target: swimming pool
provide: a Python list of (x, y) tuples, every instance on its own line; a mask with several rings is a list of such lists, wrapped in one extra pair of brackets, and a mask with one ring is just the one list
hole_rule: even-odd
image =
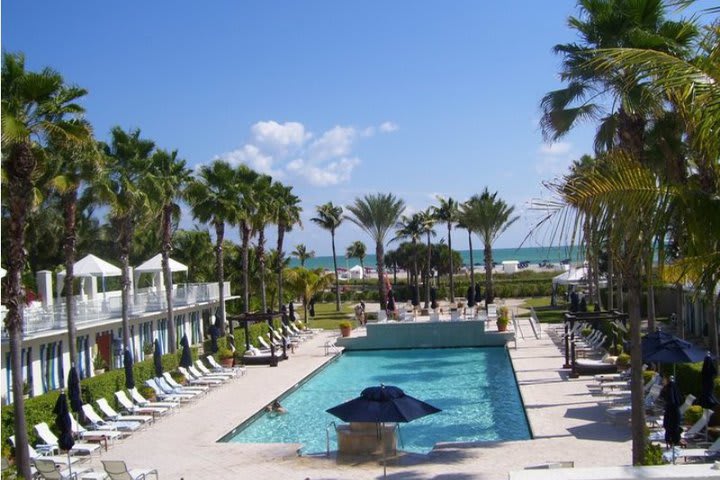
[[(358, 396), (365, 387), (382, 384), (398, 386), (408, 394), (432, 404), (444, 411), (400, 426), (400, 449), (411, 452), (428, 453), (437, 442), (473, 442), (529, 439), (531, 435), (511, 364), (505, 347), (478, 348), (356, 351), (346, 353), (280, 400), (289, 413), (282, 415), (262, 414), (226, 435), (221, 441), (244, 443), (303, 443), (302, 453), (324, 453), (326, 449), (326, 429), (331, 422), (342, 423), (336, 418), (324, 411), (329, 408)], [(334, 431), (331, 427), (331, 449), (336, 449), (337, 442)]]

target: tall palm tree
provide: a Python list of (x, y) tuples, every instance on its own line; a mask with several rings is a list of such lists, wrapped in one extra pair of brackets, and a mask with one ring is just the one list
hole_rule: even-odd
[(382, 309), (386, 308), (387, 293), (384, 278), (384, 265), (383, 261), (385, 241), (388, 231), (396, 225), (405, 208), (405, 204), (403, 200), (397, 198), (391, 193), (386, 194), (379, 193), (375, 194), (368, 194), (361, 198), (356, 198), (354, 204), (345, 207), (352, 214), (345, 217), (354, 223), (371, 236), (376, 244), (376, 255), (380, 300)]
[(151, 154), (155, 146), (153, 141), (140, 138), (141, 133), (138, 128), (127, 132), (116, 126), (111, 131), (111, 143), (103, 146), (107, 168), (105, 176), (100, 180), (99, 191), (101, 200), (109, 204), (109, 221), (117, 235), (116, 240), (120, 256), (122, 272), (121, 281), (123, 339), (124, 348), (131, 348), (129, 325), (129, 297), (131, 281), (129, 270), (131, 253), (136, 225), (140, 225), (149, 211), (149, 199), (146, 189), (141, 185), (145, 180)]
[(76, 102), (87, 93), (84, 89), (67, 86), (59, 73), (47, 68), (39, 72), (25, 71), (25, 60), (22, 54), (3, 53), (1, 81), (2, 96), (2, 177), (9, 218), (7, 235), (9, 240), (6, 303), (8, 311), (4, 321), (9, 337), (12, 378), (14, 425), (16, 440), (16, 462), (20, 475), (31, 479), (30, 461), (27, 448), (28, 442), (23, 398), (21, 394), (23, 386), (23, 377), (21, 360), (23, 307), (25, 294), (21, 278), (25, 265), (25, 232), (27, 216), (33, 205), (33, 179), (38, 170), (38, 158), (42, 153), (42, 146), (50, 136), (71, 143), (86, 143), (91, 135), (87, 124), (77, 120), (85, 110)]
[(474, 265), (472, 237), (477, 221), (475, 217), (475, 212), (478, 210), (477, 199), (472, 198), (459, 206), (458, 226), (466, 229), (468, 233), (470, 270), (470, 287), (474, 288), (475, 284)]
[(173, 354), (176, 350), (177, 340), (173, 311), (172, 288), (172, 275), (169, 262), (172, 249), (172, 237), (173, 219), (179, 218), (180, 208), (178, 201), (183, 194), (184, 188), (191, 179), (191, 172), (186, 166), (185, 160), (177, 158), (177, 150), (170, 152), (163, 150), (157, 150), (152, 156), (148, 174), (146, 180), (151, 189), (152, 200), (159, 208), (160, 224), (162, 243), (162, 265), (167, 306), (167, 316), (169, 352)]
[(265, 243), (266, 239), (265, 234), (265, 229), (268, 224), (273, 221), (273, 216), (275, 199), (273, 198), (271, 189), (272, 183), (272, 179), (269, 175), (260, 174), (255, 180), (252, 186), (252, 190), (251, 194), (255, 203), (255, 208), (250, 221), (253, 229), (253, 234), (257, 234), (257, 243), (255, 251), (256, 257), (259, 267), (259, 274), (261, 299), (262, 313), (267, 311), (266, 281), (265, 274), (266, 260)]
[(486, 283), (485, 288), (485, 297), (486, 305), (493, 302), (494, 294), (492, 280), (493, 267), (492, 250), (492, 244), (514, 223), (518, 220), (519, 216), (512, 217), (514, 206), (509, 206), (501, 199), (497, 198), (498, 192), (490, 194), (487, 187), (480, 195), (475, 195), (467, 202), (473, 212), (469, 215), (472, 219), (473, 231), (477, 232), (484, 244), (484, 255)]
[(299, 244), (295, 246), (295, 250), (291, 254), (299, 259), (301, 267), (304, 267), (305, 261), (308, 259), (315, 257), (315, 251), (313, 250), (308, 251), (306, 246), (303, 244)]
[(302, 267), (297, 267), (286, 270), (286, 280), (289, 287), (295, 295), (302, 299), (304, 311), (304, 319), (307, 323), (308, 317), (308, 305), (313, 297), (327, 288), (332, 284), (332, 279), (325, 272), (323, 268), (313, 269), (309, 269)]
[(302, 226), (300, 215), (302, 209), (300, 205), (300, 199), (292, 193), (292, 187), (276, 182), (272, 184), (271, 193), (274, 198), (275, 204), (274, 220), (278, 227), (276, 264), (275, 267), (278, 280), (278, 293), (279, 311), (282, 307), (283, 301), (282, 280), (282, 273), (284, 261), (283, 242), (285, 233), (291, 231), (294, 225), (298, 225)]
[(413, 272), (415, 276), (414, 294), (414, 298), (419, 299), (419, 281), (420, 273), (418, 269), (418, 252), (417, 245), (418, 241), (422, 240), (423, 231), (422, 216), (420, 213), (416, 213), (409, 217), (403, 215), (400, 220), (396, 225), (397, 230), (396, 235), (392, 240), (406, 239), (410, 239), (412, 245), (413, 257)]
[(235, 172), (228, 162), (217, 160), (209, 165), (203, 165), (196, 176), (187, 186), (185, 195), (191, 206), (194, 218), (201, 222), (211, 224), (215, 230), (216, 273), (219, 291), (219, 314), (214, 324), (221, 332), (225, 332), (224, 271), (223, 245), (226, 222), (232, 225), (236, 222), (238, 214), (237, 209), (237, 192)]
[(361, 267), (363, 271), (363, 279), (365, 276), (364, 263), (364, 259), (366, 256), (366, 248), (365, 244), (361, 241), (357, 240), (348, 246), (346, 250), (346, 258), (358, 258)]
[(240, 231), (241, 243), (243, 298), (243, 312), (248, 314), (250, 305), (249, 290), (249, 272), (250, 268), (249, 261), (250, 240), (253, 233), (252, 226), (252, 219), (256, 209), (256, 203), (253, 197), (253, 186), (257, 180), (259, 174), (246, 165), (240, 164), (236, 169), (238, 204), (238, 215), (237, 219)]
[(427, 276), (425, 282), (425, 301), (424, 308), (427, 309), (430, 307), (430, 286), (432, 274), (432, 250), (431, 237), (436, 235), (434, 228), (435, 219), (432, 207), (427, 209), (427, 210), (420, 212), (421, 218), (421, 224), (423, 233), (426, 235), (427, 243)]
[(175, 232), (173, 243), (175, 247), (175, 255), (178, 261), (188, 266), (187, 278), (190, 283), (209, 281), (212, 275), (210, 271), (214, 256), (212, 242), (209, 233), (206, 229), (200, 230), (197, 226), (192, 230), (179, 230)]
[(318, 225), (322, 228), (329, 231), (331, 235), (332, 250), (333, 258), (335, 281), (336, 305), (336, 311), (340, 311), (340, 298), (339, 279), (337, 269), (337, 265), (335, 241), (335, 233), (337, 229), (341, 224), (343, 220), (343, 208), (340, 206), (336, 206), (331, 202), (316, 207), (317, 217), (311, 218), (311, 221)]
[(438, 206), (434, 207), (433, 214), (437, 221), (445, 222), (447, 226), (448, 238), (448, 246), (450, 254), (449, 261), (449, 275), (450, 297), (450, 301), (454, 302), (455, 298), (454, 283), (453, 277), (454, 271), (452, 252), (452, 245), (451, 232), (453, 224), (457, 222), (459, 203), (451, 198), (446, 199), (442, 197), (437, 197), (439, 204)]

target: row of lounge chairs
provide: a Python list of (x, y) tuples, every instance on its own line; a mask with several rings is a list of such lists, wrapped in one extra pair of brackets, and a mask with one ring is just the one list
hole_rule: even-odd
[(298, 348), (300, 348), (301, 344), (315, 335), (314, 331), (299, 328), (291, 322), (286, 327), (285, 333), (279, 329), (272, 329), (264, 336), (258, 336), (257, 340), (261, 348), (252, 347), (247, 351), (243, 357), (243, 363), (247, 365), (260, 365), (269, 364), (273, 361), (280, 361), (285, 359), (283, 352), (289, 350), (293, 352)]

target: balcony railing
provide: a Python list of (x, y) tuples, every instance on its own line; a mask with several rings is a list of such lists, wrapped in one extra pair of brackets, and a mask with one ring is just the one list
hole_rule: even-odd
[[(75, 297), (73, 317), (77, 328), (86, 324), (121, 318), (122, 314), (122, 300), (120, 290), (96, 294), (96, 298), (91, 299)], [(55, 304), (45, 309), (40, 302), (35, 302), (24, 309), (23, 318), (23, 334), (26, 335), (51, 330), (63, 330), (67, 328), (66, 304), (64, 300), (56, 300)], [(173, 289), (173, 307), (181, 307), (206, 302), (219, 300), (219, 290), (217, 282), (211, 283), (185, 284), (175, 285)], [(146, 288), (131, 293), (128, 308), (128, 316), (138, 316), (142, 314), (165, 311), (167, 307), (165, 289)], [(230, 282), (224, 282), (224, 289), (225, 298), (230, 297)], [(7, 311), (3, 309), (0, 313), (0, 319), (4, 320)], [(7, 338), (7, 331), (3, 327), (2, 338)]]

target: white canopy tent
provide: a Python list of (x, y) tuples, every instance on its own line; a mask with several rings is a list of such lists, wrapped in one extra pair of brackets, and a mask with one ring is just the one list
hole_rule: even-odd
[(364, 269), (359, 265), (355, 265), (348, 270), (349, 276), (349, 278), (354, 279), (363, 279), (364, 277)]
[[(139, 277), (143, 273), (153, 273), (153, 286), (159, 289), (164, 288), (164, 283), (162, 261), (162, 254), (160, 253), (138, 266), (134, 270), (134, 277), (135, 283), (137, 286)], [(170, 258), (169, 262), (171, 273), (178, 272), (188, 272), (188, 267), (187, 266)], [(172, 284), (172, 279), (169, 279), (170, 284)]]
[[(572, 267), (567, 271), (554, 277), (552, 280), (552, 297), (551, 304), (555, 304), (555, 299), (558, 286), (574, 286), (587, 285), (589, 280), (588, 277), (588, 268), (583, 266), (584, 267)], [(599, 281), (599, 287), (603, 288), (607, 286), (607, 280), (601, 277)]]
[[(73, 264), (73, 275), (76, 277), (100, 277), (104, 280), (105, 277), (113, 277), (122, 275), (121, 269), (110, 263), (92, 254), (88, 254), (87, 256), (78, 261)], [(66, 270), (57, 273), (56, 278), (57, 283), (56, 290), (58, 298), (60, 298), (64, 283), (63, 279), (66, 275)], [(81, 294), (83, 287), (83, 283), (81, 283)], [(105, 290), (103, 284), (103, 291)]]

